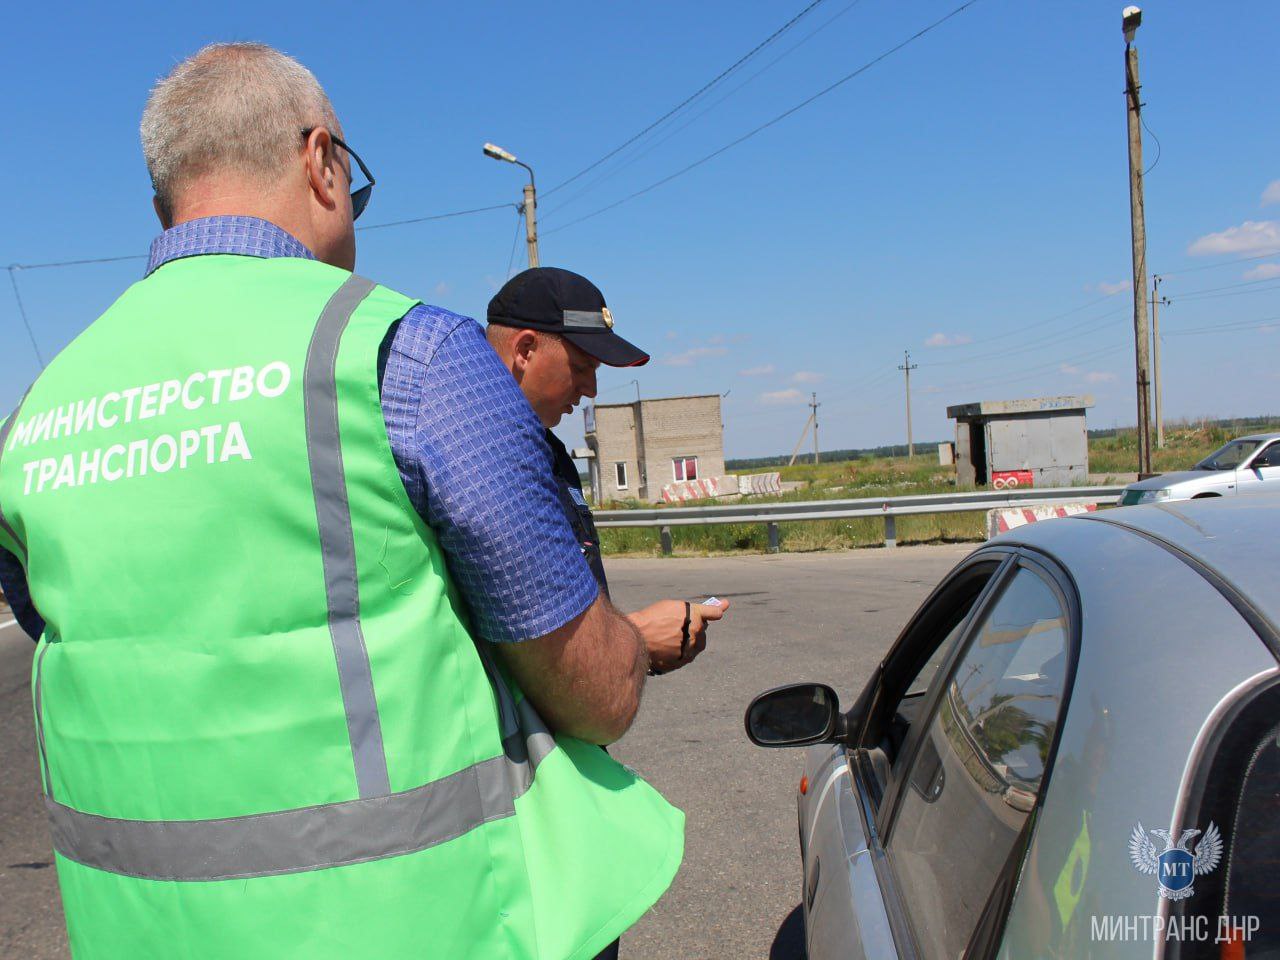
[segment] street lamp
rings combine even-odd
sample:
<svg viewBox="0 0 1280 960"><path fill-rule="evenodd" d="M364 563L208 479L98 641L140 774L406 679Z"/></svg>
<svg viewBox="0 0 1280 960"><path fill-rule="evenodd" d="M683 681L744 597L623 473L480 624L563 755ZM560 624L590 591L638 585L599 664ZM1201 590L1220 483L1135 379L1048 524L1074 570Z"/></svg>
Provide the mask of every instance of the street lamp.
<svg viewBox="0 0 1280 960"><path fill-rule="evenodd" d="M522 208L525 217L526 225L529 267L535 268L539 266L536 224L536 191L533 168L518 160L515 155L492 143L485 143L482 148L485 155L494 159L518 165L529 171L530 181L524 188L524 202Z"/></svg>
<svg viewBox="0 0 1280 960"><path fill-rule="evenodd" d="M1122 15L1123 21L1122 23L1125 41L1130 44L1133 42L1137 28L1140 26L1142 18L1142 12L1140 8L1136 6L1128 6L1123 10Z"/></svg>

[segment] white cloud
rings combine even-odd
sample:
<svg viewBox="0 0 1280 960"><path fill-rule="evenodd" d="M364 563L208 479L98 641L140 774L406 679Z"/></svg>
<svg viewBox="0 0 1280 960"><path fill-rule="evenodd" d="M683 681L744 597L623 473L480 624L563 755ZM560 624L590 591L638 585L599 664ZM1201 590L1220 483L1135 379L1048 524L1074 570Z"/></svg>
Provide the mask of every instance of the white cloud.
<svg viewBox="0 0 1280 960"><path fill-rule="evenodd" d="M713 345L723 345L726 341L726 337L721 334L710 336L706 341L707 343Z"/></svg>
<svg viewBox="0 0 1280 960"><path fill-rule="evenodd" d="M937 332L924 341L925 347L934 348L949 347L967 344L972 342L972 337L962 334L946 334L942 332Z"/></svg>
<svg viewBox="0 0 1280 960"><path fill-rule="evenodd" d="M771 364L766 364L738 371L740 376L751 377L772 375L775 371L775 367Z"/></svg>
<svg viewBox="0 0 1280 960"><path fill-rule="evenodd" d="M793 382L815 384L821 382L826 379L826 375L818 372L810 371L799 371L792 376Z"/></svg>
<svg viewBox="0 0 1280 960"><path fill-rule="evenodd" d="M1280 224L1276 221L1246 221L1242 224L1217 233L1211 233L1200 238L1190 245L1187 252L1191 255L1215 255L1261 253L1271 250L1280 249Z"/></svg>
<svg viewBox="0 0 1280 960"><path fill-rule="evenodd" d="M801 391L794 389L787 389L785 390L763 393L759 395L760 402L767 405L782 405L794 403L802 400L803 398Z"/></svg>
<svg viewBox="0 0 1280 960"><path fill-rule="evenodd" d="M665 339L669 341L673 341L678 339L679 335L674 331L668 331L665 335Z"/></svg>
<svg viewBox="0 0 1280 960"><path fill-rule="evenodd" d="M723 356L729 352L727 347L695 347L681 353L669 355L661 359L661 364L673 366L690 366L700 359Z"/></svg>
<svg viewBox="0 0 1280 960"><path fill-rule="evenodd" d="M1089 383L1095 383L1111 382L1116 380L1116 375L1110 372L1096 371L1092 371L1085 374L1084 380Z"/></svg>
<svg viewBox="0 0 1280 960"><path fill-rule="evenodd" d="M435 295L441 297L448 295L452 291L452 287L445 281L440 281L433 289Z"/></svg>
<svg viewBox="0 0 1280 960"><path fill-rule="evenodd" d="M1064 363L1059 368L1061 373L1071 375L1077 375L1081 373L1081 368Z"/></svg>
<svg viewBox="0 0 1280 960"><path fill-rule="evenodd" d="M1273 180L1264 191L1261 198L1261 206L1267 206L1273 204L1280 204L1280 180Z"/></svg>
<svg viewBox="0 0 1280 960"><path fill-rule="evenodd" d="M1265 263L1254 267L1243 274L1243 279L1248 280L1262 280L1280 277L1280 263Z"/></svg>
<svg viewBox="0 0 1280 960"><path fill-rule="evenodd" d="M1124 292L1132 289L1132 280L1124 280L1116 282L1100 282L1094 285L1091 289L1106 296L1110 296Z"/></svg>

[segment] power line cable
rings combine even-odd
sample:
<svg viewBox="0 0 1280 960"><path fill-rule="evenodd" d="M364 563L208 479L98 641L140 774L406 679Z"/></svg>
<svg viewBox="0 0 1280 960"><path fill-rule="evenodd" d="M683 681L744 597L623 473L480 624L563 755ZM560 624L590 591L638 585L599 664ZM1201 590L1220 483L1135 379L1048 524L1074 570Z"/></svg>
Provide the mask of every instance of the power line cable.
<svg viewBox="0 0 1280 960"><path fill-rule="evenodd" d="M665 177L615 202L546 232L554 233L592 218L637 198L680 177L757 135L857 77L912 43L918 40L975 4L980 0L967 0L963 4L888 50L804 100L727 144Z"/></svg>
<svg viewBox="0 0 1280 960"><path fill-rule="evenodd" d="M484 207L455 211L439 214L354 227L358 232L446 219L512 207L520 208L518 204L503 203ZM67 267L149 259L149 255L136 254L115 256L33 263L16 263L8 265L10 270L30 270Z"/></svg>
<svg viewBox="0 0 1280 960"><path fill-rule="evenodd" d="M1048 346L1053 346L1085 333L1100 329L1110 324L1112 318L1128 309L1127 307L1120 307L1053 332L1044 337L1031 340L1011 348L998 350L960 359L943 360L921 363L920 366L931 368L960 365L993 359L1000 359Z"/></svg>
<svg viewBox="0 0 1280 960"><path fill-rule="evenodd" d="M1226 333L1238 332L1255 329L1273 328L1280 317L1271 317L1260 320L1241 321L1168 331L1162 333L1162 337L1171 336L1198 335L1217 332Z"/></svg>
<svg viewBox="0 0 1280 960"><path fill-rule="evenodd" d="M1155 140L1157 148L1157 154L1155 159L1147 169L1142 174L1143 179L1157 167L1162 155L1162 147L1158 137L1154 133L1147 124L1144 117L1139 112L1139 118L1142 126L1151 137Z"/></svg>
<svg viewBox="0 0 1280 960"><path fill-rule="evenodd" d="M547 212L543 219L554 216L561 210L591 192L598 185L610 179L651 153L709 113L783 60L858 5L863 0L853 0L843 8L756 72L662 137L588 182L558 205Z"/></svg>
<svg viewBox="0 0 1280 960"><path fill-rule="evenodd" d="M503 203L494 205L414 218L356 227L355 231L366 231L446 219L501 209L520 205L509 203Z"/></svg>
<svg viewBox="0 0 1280 960"><path fill-rule="evenodd" d="M520 228L523 222L524 212L522 206L517 206L516 226L510 251L509 258L504 277L506 279L510 279L512 275L512 267L514 260L514 256L518 241L520 232Z"/></svg>
<svg viewBox="0 0 1280 960"><path fill-rule="evenodd" d="M1175 298L1170 298L1171 302L1185 303L1190 302L1196 302L1263 293L1273 292L1280 288L1280 284L1275 284L1271 286L1248 290L1236 290L1231 292L1199 295L1201 296L1183 296Z"/></svg>
<svg viewBox="0 0 1280 960"><path fill-rule="evenodd" d="M1182 270L1167 272L1158 272L1159 276L1166 280L1184 274L1219 268L1245 262L1269 258L1280 254L1280 247L1269 252L1188 268Z"/></svg>
<svg viewBox="0 0 1280 960"><path fill-rule="evenodd" d="M705 93L782 35L822 2L824 0L813 0L808 5L786 23L702 87L666 113L620 145L564 181L543 193L544 198L575 181L611 158L654 129Z"/></svg>
<svg viewBox="0 0 1280 960"><path fill-rule="evenodd" d="M119 256L37 263L31 264L11 264L8 268L11 272L15 270L32 270L117 262L135 260L144 260L149 259L149 255L140 255Z"/></svg>
<svg viewBox="0 0 1280 960"><path fill-rule="evenodd" d="M8 271L21 318L30 339L33 348L42 370L46 364L39 348L31 326L27 316L16 279L16 266L9 266Z"/></svg>

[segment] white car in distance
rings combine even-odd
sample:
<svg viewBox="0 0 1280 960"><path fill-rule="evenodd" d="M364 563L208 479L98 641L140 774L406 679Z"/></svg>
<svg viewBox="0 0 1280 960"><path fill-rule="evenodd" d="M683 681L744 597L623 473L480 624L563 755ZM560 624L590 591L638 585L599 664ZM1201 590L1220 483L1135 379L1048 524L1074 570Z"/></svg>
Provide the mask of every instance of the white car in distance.
<svg viewBox="0 0 1280 960"><path fill-rule="evenodd" d="M1155 476L1127 485L1119 503L1123 506L1168 501L1275 491L1280 491L1280 432L1247 436L1232 440L1189 470Z"/></svg>

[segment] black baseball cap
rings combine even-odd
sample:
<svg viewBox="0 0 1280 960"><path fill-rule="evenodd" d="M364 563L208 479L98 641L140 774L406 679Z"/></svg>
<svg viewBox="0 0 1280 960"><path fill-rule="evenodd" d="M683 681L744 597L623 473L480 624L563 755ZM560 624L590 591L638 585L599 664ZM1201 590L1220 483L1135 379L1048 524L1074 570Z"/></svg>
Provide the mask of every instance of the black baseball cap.
<svg viewBox="0 0 1280 960"><path fill-rule="evenodd" d="M605 365L616 367L641 366L649 361L649 355L614 332L612 316L599 289L583 276L560 268L542 267L527 269L510 279L490 301L487 313L488 323L555 333Z"/></svg>

